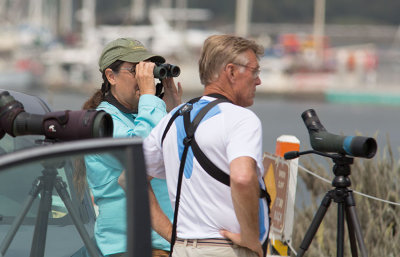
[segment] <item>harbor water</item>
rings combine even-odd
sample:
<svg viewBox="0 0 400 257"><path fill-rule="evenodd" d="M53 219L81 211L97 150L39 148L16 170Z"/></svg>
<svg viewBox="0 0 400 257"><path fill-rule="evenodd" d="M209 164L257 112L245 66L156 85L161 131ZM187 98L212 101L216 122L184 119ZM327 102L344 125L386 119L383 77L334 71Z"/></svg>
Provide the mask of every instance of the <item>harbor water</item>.
<svg viewBox="0 0 400 257"><path fill-rule="evenodd" d="M330 133L349 136L359 135L377 138L378 150L381 154L389 141L396 158L400 147L400 125L399 121L400 111L400 105L329 103L321 100L288 98L280 97L271 97L263 95L263 97L256 97L255 103L250 109L255 112L262 122L263 128L263 148L265 152L275 153L275 140L281 135L294 135L300 140L301 150L310 150L309 135L301 117L302 112L309 109L315 110L322 124ZM47 101L53 110L79 110L89 95L81 93L38 91L29 93L38 96ZM188 97L183 96L184 100L188 100Z"/></svg>

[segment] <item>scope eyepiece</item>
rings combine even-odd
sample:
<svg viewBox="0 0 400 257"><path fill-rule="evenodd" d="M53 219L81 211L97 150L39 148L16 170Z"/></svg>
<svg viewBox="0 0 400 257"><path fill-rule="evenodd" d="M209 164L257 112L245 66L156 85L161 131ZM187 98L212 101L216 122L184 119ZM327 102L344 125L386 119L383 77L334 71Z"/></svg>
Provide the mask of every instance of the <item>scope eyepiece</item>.
<svg viewBox="0 0 400 257"><path fill-rule="evenodd" d="M305 111L304 111L301 116L309 132L314 131L327 131L321 123L314 109L310 109Z"/></svg>

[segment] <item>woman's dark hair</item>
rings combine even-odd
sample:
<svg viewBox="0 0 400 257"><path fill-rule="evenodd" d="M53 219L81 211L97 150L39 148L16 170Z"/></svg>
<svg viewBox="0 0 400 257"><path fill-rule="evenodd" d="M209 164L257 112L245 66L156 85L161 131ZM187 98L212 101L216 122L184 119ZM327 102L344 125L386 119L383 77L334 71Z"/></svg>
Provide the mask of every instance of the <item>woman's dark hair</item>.
<svg viewBox="0 0 400 257"><path fill-rule="evenodd" d="M87 186L86 173L86 169L85 162L83 157L77 157L74 162L75 171L73 175L73 183L78 192L78 196L82 202L84 191ZM83 105L82 109L86 110L91 109L96 109L99 104L105 99L105 95L110 91L111 86L105 74L105 69L102 74L103 81L101 89L97 90ZM124 61L118 60L108 66L113 72L118 73L122 64L124 63Z"/></svg>
<svg viewBox="0 0 400 257"><path fill-rule="evenodd" d="M105 96L109 91L111 86L105 74L105 69L102 74L103 83L102 84L101 89L97 90L84 104L82 108L83 109L85 110L90 109L94 109L104 100ZM118 73L122 64L124 63L124 61L118 60L106 68L110 68L113 72Z"/></svg>

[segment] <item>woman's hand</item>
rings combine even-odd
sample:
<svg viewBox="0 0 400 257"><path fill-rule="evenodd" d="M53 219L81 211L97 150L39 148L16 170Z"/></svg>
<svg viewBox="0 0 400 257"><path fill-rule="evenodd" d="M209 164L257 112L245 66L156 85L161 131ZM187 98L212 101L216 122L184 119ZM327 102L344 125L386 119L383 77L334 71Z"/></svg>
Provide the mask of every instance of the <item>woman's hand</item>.
<svg viewBox="0 0 400 257"><path fill-rule="evenodd" d="M155 65L155 63L151 62L141 62L136 65L135 75L139 88L140 95L148 94L155 95L156 90L155 85L153 72Z"/></svg>
<svg viewBox="0 0 400 257"><path fill-rule="evenodd" d="M180 104L181 104L182 100L181 100L183 92L182 87L180 82L179 81L176 88L176 86L172 77L168 77L164 79L163 78L162 83L164 87L164 94L163 99L166 105L166 109L168 113L170 111L174 108Z"/></svg>

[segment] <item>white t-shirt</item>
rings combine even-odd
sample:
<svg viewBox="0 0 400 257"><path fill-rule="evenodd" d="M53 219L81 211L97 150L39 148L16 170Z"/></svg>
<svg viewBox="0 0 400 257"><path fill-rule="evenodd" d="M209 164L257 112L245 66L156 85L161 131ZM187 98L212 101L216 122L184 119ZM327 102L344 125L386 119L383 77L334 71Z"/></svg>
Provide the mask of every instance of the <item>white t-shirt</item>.
<svg viewBox="0 0 400 257"><path fill-rule="evenodd" d="M182 183L177 228L177 237L186 239L221 238L219 231L223 229L236 233L240 233L240 227L234 209L231 196L231 189L206 173L194 157L190 147L186 159ZM252 157L257 163L257 174L261 187L265 189L263 178L264 170L262 160L262 133L261 122L252 111L230 103L225 102L219 104L211 109L202 120L195 133L196 141L203 152L218 168L229 174L229 165L232 160L242 156ZM184 146L183 140L186 136L182 116L178 116L170 128L161 147L161 139L167 124L175 110L160 121L143 143L147 172L151 176L159 178L166 178L172 207L175 208L175 200L180 161ZM260 219L260 241L263 242L266 238L268 230L268 210L266 200L261 198L259 211ZM194 104L191 113L191 121L200 109L215 98L204 96Z"/></svg>

